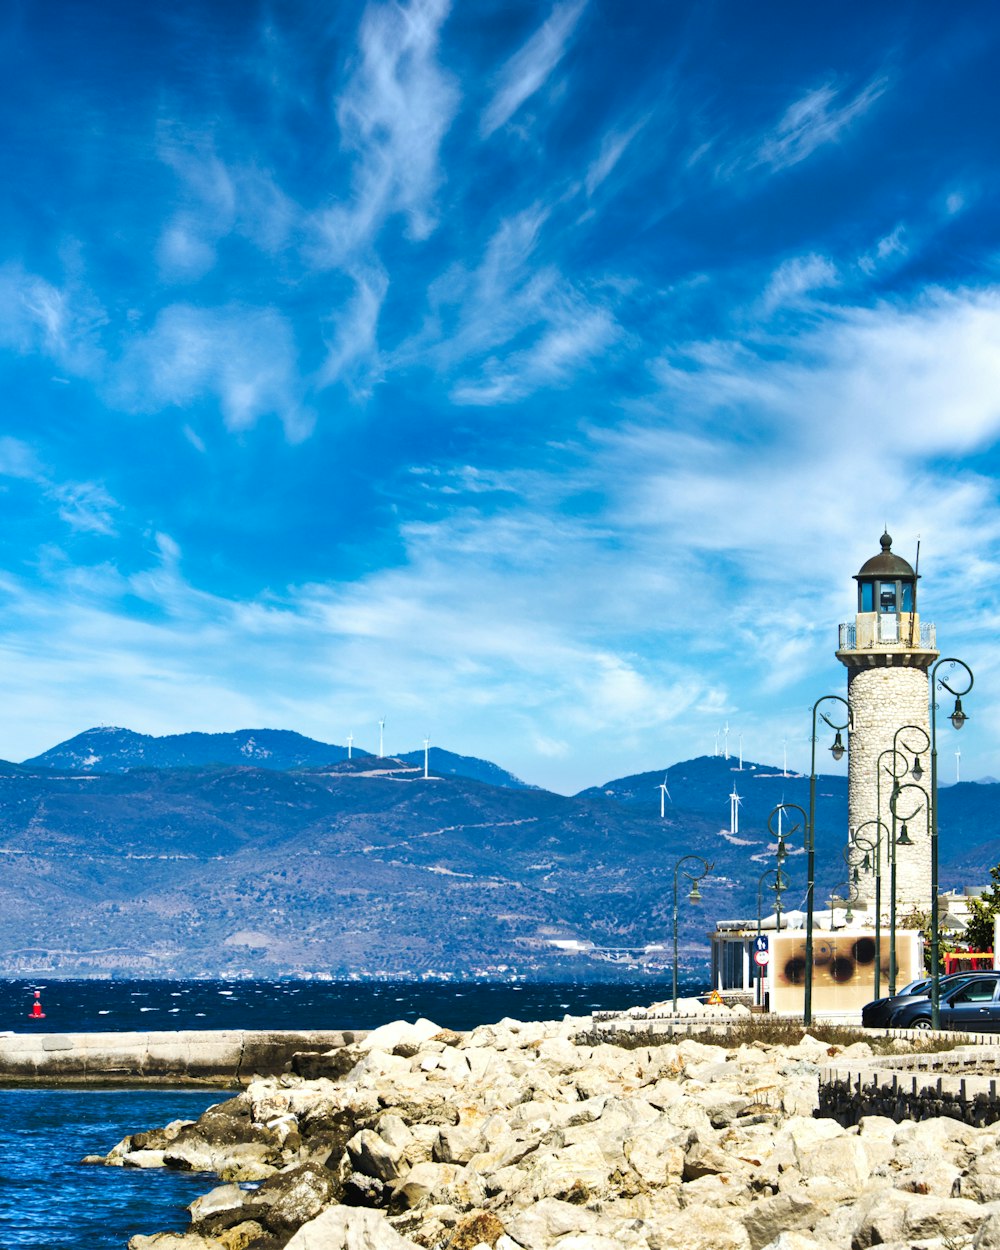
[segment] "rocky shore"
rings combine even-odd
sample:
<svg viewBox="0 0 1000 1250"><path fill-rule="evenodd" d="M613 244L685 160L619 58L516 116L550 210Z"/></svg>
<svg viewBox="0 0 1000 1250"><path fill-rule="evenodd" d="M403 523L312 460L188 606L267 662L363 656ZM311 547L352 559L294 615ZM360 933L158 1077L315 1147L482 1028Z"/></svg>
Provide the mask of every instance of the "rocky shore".
<svg viewBox="0 0 1000 1250"><path fill-rule="evenodd" d="M728 1049L693 1039L627 1048L595 1037L588 1017L554 1023L502 1022L459 1035L426 1021L388 1024L357 1043L293 1061L293 1073L260 1080L200 1118L133 1135L93 1162L126 1167L172 1167L213 1173L222 1182L191 1204L188 1230L132 1238L130 1250L566 1250L863 1250L875 1244L898 1250L1000 1250L1000 1124L978 1129L947 1118L905 1123L869 1116L850 1129L816 1116L818 1069L839 1050L808 1036L795 1046L744 1045ZM864 1042L839 1053L860 1058L872 1053Z"/></svg>

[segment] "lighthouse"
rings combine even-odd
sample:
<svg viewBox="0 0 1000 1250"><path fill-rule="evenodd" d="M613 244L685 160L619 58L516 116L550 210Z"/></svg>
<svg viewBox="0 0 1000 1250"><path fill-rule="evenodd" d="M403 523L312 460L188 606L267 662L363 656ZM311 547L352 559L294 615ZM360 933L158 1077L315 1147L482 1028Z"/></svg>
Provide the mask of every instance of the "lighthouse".
<svg viewBox="0 0 1000 1250"><path fill-rule="evenodd" d="M881 843L882 874L887 877L892 829L896 827L897 913L929 912L931 887L929 740L929 669L938 657L934 624L921 623L917 609L918 572L903 558L892 551L892 537L886 532L880 537L881 551L865 562L857 574L857 611L853 622L841 624L837 658L848 668L848 702L852 712L848 781L848 825L852 831L863 830L868 841ZM874 874L866 874L857 885L861 900L868 902L874 895ZM882 911L889 903L883 892Z"/></svg>

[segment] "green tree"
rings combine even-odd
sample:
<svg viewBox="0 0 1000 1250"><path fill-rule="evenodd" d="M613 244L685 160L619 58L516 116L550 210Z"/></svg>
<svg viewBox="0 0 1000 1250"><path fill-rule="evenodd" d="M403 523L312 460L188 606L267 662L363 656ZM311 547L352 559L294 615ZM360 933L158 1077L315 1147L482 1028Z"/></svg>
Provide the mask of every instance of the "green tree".
<svg viewBox="0 0 1000 1250"><path fill-rule="evenodd" d="M993 884L979 897L969 899L970 916L967 922L964 937L970 949L976 951L992 951L994 942L994 919L1000 912L1000 863L989 869Z"/></svg>

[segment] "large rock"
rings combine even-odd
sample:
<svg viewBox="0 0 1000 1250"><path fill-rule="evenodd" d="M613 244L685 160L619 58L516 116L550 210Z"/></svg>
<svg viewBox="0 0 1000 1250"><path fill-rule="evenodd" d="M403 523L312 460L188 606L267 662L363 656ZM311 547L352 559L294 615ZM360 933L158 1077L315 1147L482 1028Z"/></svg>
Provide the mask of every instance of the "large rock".
<svg viewBox="0 0 1000 1250"><path fill-rule="evenodd" d="M248 1206L248 1215L258 1220L275 1233L288 1234L314 1218L327 1206L337 1201L340 1193L338 1178L328 1170L308 1162L275 1175L264 1182L254 1194L253 1203Z"/></svg>
<svg viewBox="0 0 1000 1250"><path fill-rule="evenodd" d="M359 1051L379 1050L409 1057L417 1053L423 1043L429 1041L442 1031L439 1026L423 1017L412 1023L400 1020L388 1023L369 1032L361 1041L356 1044Z"/></svg>
<svg viewBox="0 0 1000 1250"><path fill-rule="evenodd" d="M214 1239L194 1233L181 1234L166 1232L150 1236L138 1235L132 1237L128 1243L128 1250L224 1250L222 1243Z"/></svg>
<svg viewBox="0 0 1000 1250"><path fill-rule="evenodd" d="M552 1198L544 1198L516 1215L507 1225L507 1232L526 1250L548 1250L552 1243L570 1233L594 1232L597 1225L597 1216L584 1207Z"/></svg>
<svg viewBox="0 0 1000 1250"><path fill-rule="evenodd" d="M779 1238L782 1232L809 1229L815 1222L818 1214L814 1205L808 1198L793 1192L766 1197L752 1204L746 1211L743 1217L752 1250L758 1250Z"/></svg>
<svg viewBox="0 0 1000 1250"><path fill-rule="evenodd" d="M750 1238L742 1220L732 1213L707 1207L698 1210L697 1215L689 1210L684 1211L659 1225L656 1230L658 1243L662 1250L751 1250Z"/></svg>
<svg viewBox="0 0 1000 1250"><path fill-rule="evenodd" d="M398 1179L404 1169L402 1165L405 1150L400 1146L390 1145L381 1135L369 1129L363 1129L347 1142L347 1152L354 1170L368 1176L375 1177L384 1183L389 1183Z"/></svg>
<svg viewBox="0 0 1000 1250"><path fill-rule="evenodd" d="M398 1234L381 1212L356 1208L336 1206L328 1209L301 1227L287 1243L286 1250L419 1250L418 1244Z"/></svg>

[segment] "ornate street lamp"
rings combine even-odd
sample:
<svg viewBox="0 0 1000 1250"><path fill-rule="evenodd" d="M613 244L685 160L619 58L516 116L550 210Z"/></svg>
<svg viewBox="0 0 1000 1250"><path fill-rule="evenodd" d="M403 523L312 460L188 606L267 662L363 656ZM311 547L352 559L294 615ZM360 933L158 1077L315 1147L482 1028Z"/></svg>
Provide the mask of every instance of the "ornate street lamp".
<svg viewBox="0 0 1000 1250"><path fill-rule="evenodd" d="M897 871L896 850L897 839L895 814L893 814L890 794L891 829L887 841L887 855L890 871L890 905L889 909L890 929L889 978L888 990L890 997L896 993L897 960L896 955L896 875ZM882 814L881 781L883 771L893 779L893 794L910 770L910 766L905 756L894 747L888 747L879 755L876 766L876 812ZM890 763L882 764L888 758Z"/></svg>
<svg viewBox="0 0 1000 1250"><path fill-rule="evenodd" d="M768 830L777 840L776 857L779 870L785 862L788 852L786 842L802 829L804 846L807 853L807 898L811 900L814 888L815 857L808 814L800 805L789 803L782 803L773 809L768 818ZM807 1024L811 1022L811 998L813 971L812 958L812 942L813 911L811 905L807 910L806 950L804 974L804 1021L809 1013ZM791 824L787 830L782 828L782 821L790 818Z"/></svg>
<svg viewBox="0 0 1000 1250"><path fill-rule="evenodd" d="M864 852L864 859L853 867L852 878L856 884L860 872L875 872L875 952L873 998L879 998L881 985L881 884L882 845L883 838L888 838L889 832L884 822L879 819L874 819L865 822L853 831L850 848L855 852ZM865 830L871 826L875 827L874 838L863 836Z"/></svg>
<svg viewBox="0 0 1000 1250"><path fill-rule="evenodd" d="M762 928L763 902L763 890L768 878L774 878L773 884L767 887L775 894L776 931L781 932L781 896L789 887L788 878L779 867L766 870L758 879L757 906L757 936L761 936Z"/></svg>
<svg viewBox="0 0 1000 1250"><path fill-rule="evenodd" d="M853 921L852 903L858 900L858 893L854 884L849 880L845 880L834 887L830 897L830 932L834 931L835 925L835 902L838 900L846 902L847 906L845 914L845 924L850 925ZM842 889L846 892L841 893Z"/></svg>
<svg viewBox="0 0 1000 1250"><path fill-rule="evenodd" d="M783 891L788 888L788 881L780 866L766 870L759 878L757 896L757 938L762 935L763 891L768 878L774 878L774 883L768 887L774 892L775 900L776 932L780 933L781 923L781 898ZM757 982L757 1001L759 1006L763 1004L763 995L762 988L764 973L764 968L758 965L756 970Z"/></svg>
<svg viewBox="0 0 1000 1250"><path fill-rule="evenodd" d="M897 955L895 942L896 922L896 848L913 846L913 841L909 835L907 822L911 820L923 809L928 815L931 803L930 797L923 787L914 782L908 782L901 785L896 784L890 796L889 805L892 818L893 837L892 846L892 904L893 942L890 954L890 996L896 993ZM900 798L909 790L916 790L921 797L913 810L904 815L898 812ZM897 821L902 821L897 835Z"/></svg>
<svg viewBox="0 0 1000 1250"><path fill-rule="evenodd" d="M788 879L780 868L770 868L765 873L761 873L758 882L758 938L760 938L760 932L764 927L764 883L769 877L774 879L774 885L770 885L769 889L774 891L774 910L776 931L781 934L781 891L789 888ZM756 978L758 982L756 989L756 1000L759 1006L764 1006L764 968L759 963L756 967Z"/></svg>
<svg viewBox="0 0 1000 1250"><path fill-rule="evenodd" d="M813 925L815 869L816 757L816 746L817 714L836 734L830 750L834 760L838 761L843 757L845 750L841 735L844 730L853 730L853 713L846 699L837 695L825 695L816 701L812 708L811 763L809 790L809 811L806 830L807 874L806 977L804 992L804 1004L803 1019L806 1026L812 1024L813 944ZM846 709L847 718L843 724L837 723L824 713L819 711L821 704L829 701L841 704Z"/></svg>
<svg viewBox="0 0 1000 1250"><path fill-rule="evenodd" d="M970 692L974 683L973 671L962 661L951 656L938 660L931 671L930 680L931 744L931 983L932 1029L940 1028L940 1000L938 869L938 772L937 768L936 685L955 697L955 707L949 718L956 730L961 729L968 718L962 706L962 697ZM946 679L936 675L944 663L953 666Z"/></svg>
<svg viewBox="0 0 1000 1250"><path fill-rule="evenodd" d="M677 1014L678 986L678 932L679 910L679 878L683 874L692 884L686 899L693 904L701 903L701 895L698 889L698 881L712 871L714 865L698 856L691 854L682 857L675 863L673 886L673 971L672 975L673 1013ZM700 865L702 871L687 871L686 864Z"/></svg>

